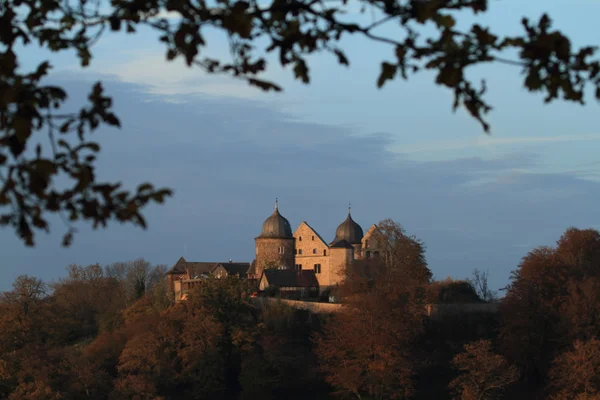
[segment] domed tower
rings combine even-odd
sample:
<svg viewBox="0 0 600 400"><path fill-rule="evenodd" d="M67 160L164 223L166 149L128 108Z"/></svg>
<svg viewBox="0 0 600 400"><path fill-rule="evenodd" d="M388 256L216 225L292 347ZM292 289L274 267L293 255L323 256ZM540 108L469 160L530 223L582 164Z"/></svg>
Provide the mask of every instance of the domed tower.
<svg viewBox="0 0 600 400"><path fill-rule="evenodd" d="M255 238L256 250L256 272L258 278L266 268L278 268L293 269L295 261L295 241L289 221L279 213L278 204L277 199L274 211L271 216L266 219L263 225L261 234Z"/></svg>
<svg viewBox="0 0 600 400"><path fill-rule="evenodd" d="M359 224L354 221L351 216L351 210L349 206L348 210L348 214L346 220L341 223L336 230L336 236L331 245L344 241L350 244L354 249L354 258L357 259L361 258L362 239L364 235L362 229Z"/></svg>

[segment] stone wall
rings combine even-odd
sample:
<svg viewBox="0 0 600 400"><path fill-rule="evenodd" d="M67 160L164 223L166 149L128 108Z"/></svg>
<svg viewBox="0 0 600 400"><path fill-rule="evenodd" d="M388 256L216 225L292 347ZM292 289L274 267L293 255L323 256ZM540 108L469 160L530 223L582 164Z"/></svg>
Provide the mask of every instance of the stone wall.
<svg viewBox="0 0 600 400"><path fill-rule="evenodd" d="M329 273L329 286L333 286L342 282L344 278L346 265L348 265L353 259L353 249L337 248L331 248L330 251L330 263L329 263L331 267Z"/></svg>
<svg viewBox="0 0 600 400"><path fill-rule="evenodd" d="M433 319L438 319L449 316L462 314L489 313L498 313L498 304L482 303L467 304L427 304L424 308L424 314ZM338 303L331 303L309 302L304 301L263 297L253 299L257 305L265 305L270 303L281 302L295 308L308 310L314 313L334 313L342 311L346 305Z"/></svg>
<svg viewBox="0 0 600 400"><path fill-rule="evenodd" d="M263 270L271 265L282 266L290 268L294 268L295 254L295 238L259 238L261 237L255 239L256 245L256 270L257 278L260 278ZM284 248L283 254L280 254L280 247Z"/></svg>
<svg viewBox="0 0 600 400"><path fill-rule="evenodd" d="M253 299L259 307L263 307L269 304L280 302L288 305L295 308L300 309L307 310L313 313L318 314L329 314L333 313L338 312L343 308L343 304L329 303L310 302L294 300L263 297L264 298L255 298Z"/></svg>
<svg viewBox="0 0 600 400"><path fill-rule="evenodd" d="M189 278L187 274L186 275L180 274L181 275L172 274L168 274L167 277L167 286L169 291L173 297L173 298L178 299L177 295L175 294L176 290L176 286L179 281L179 286L181 280Z"/></svg>

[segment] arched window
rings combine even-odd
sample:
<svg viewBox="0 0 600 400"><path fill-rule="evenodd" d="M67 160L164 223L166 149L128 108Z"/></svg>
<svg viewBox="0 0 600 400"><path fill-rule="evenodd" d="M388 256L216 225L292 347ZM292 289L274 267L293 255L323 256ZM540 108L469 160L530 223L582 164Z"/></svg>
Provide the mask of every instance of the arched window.
<svg viewBox="0 0 600 400"><path fill-rule="evenodd" d="M302 237L301 236L297 239L300 241L302 241Z"/></svg>
<svg viewBox="0 0 600 400"><path fill-rule="evenodd" d="M317 248L313 249L313 254L317 254L317 249L315 249Z"/></svg>
<svg viewBox="0 0 600 400"><path fill-rule="evenodd" d="M327 254L327 252L325 248L323 251L323 256L326 256Z"/></svg>

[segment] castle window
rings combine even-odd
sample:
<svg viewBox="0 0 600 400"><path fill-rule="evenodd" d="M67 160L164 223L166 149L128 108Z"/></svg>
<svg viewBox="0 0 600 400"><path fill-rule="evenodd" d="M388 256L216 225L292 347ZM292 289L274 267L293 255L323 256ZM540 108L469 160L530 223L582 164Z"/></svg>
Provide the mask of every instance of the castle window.
<svg viewBox="0 0 600 400"><path fill-rule="evenodd" d="M314 264L314 271L316 274L320 274L321 272L321 264Z"/></svg>
<svg viewBox="0 0 600 400"><path fill-rule="evenodd" d="M323 251L323 256L326 256L327 254L327 252L325 248Z"/></svg>
<svg viewBox="0 0 600 400"><path fill-rule="evenodd" d="M313 254L317 254L317 249L315 249L317 248L313 249Z"/></svg>
<svg viewBox="0 0 600 400"><path fill-rule="evenodd" d="M303 254L303 250L302 249L298 249L298 254L301 255Z"/></svg>
<svg viewBox="0 0 600 400"><path fill-rule="evenodd" d="M279 247L279 254L284 254L285 248L283 247Z"/></svg>
<svg viewBox="0 0 600 400"><path fill-rule="evenodd" d="M312 236L312 240L314 241L315 240L315 236Z"/></svg>
<svg viewBox="0 0 600 400"><path fill-rule="evenodd" d="M298 254L298 250L296 248L295 250L295 254Z"/></svg>
<svg viewBox="0 0 600 400"><path fill-rule="evenodd" d="M366 251L366 258L371 258L371 252L370 251Z"/></svg>
<svg viewBox="0 0 600 400"><path fill-rule="evenodd" d="M300 264L296 264L296 269L297 271L301 271L302 269L302 265Z"/></svg>
<svg viewBox="0 0 600 400"><path fill-rule="evenodd" d="M302 242L302 237L301 236L298 238L300 242L301 240Z"/></svg>

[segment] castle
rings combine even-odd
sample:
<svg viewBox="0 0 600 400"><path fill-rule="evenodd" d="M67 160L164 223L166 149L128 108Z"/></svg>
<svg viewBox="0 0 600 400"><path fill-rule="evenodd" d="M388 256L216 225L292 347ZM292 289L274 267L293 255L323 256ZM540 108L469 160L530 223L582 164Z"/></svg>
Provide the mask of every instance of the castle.
<svg viewBox="0 0 600 400"><path fill-rule="evenodd" d="M341 283L346 266L372 257L378 254L376 235L380 232L373 224L364 235L360 225L353 220L349 207L347 218L337 227L334 239L328 243L304 220L293 234L289 221L281 213L276 199L274 212L264 221L260 235L255 238L255 260L251 263L215 262L188 262L182 256L167 273L168 284L173 292L176 300L183 299L188 291L208 276L220 278L226 276L237 276L255 281L261 291L271 286L276 286L283 291L307 293L317 291L321 293Z"/></svg>

